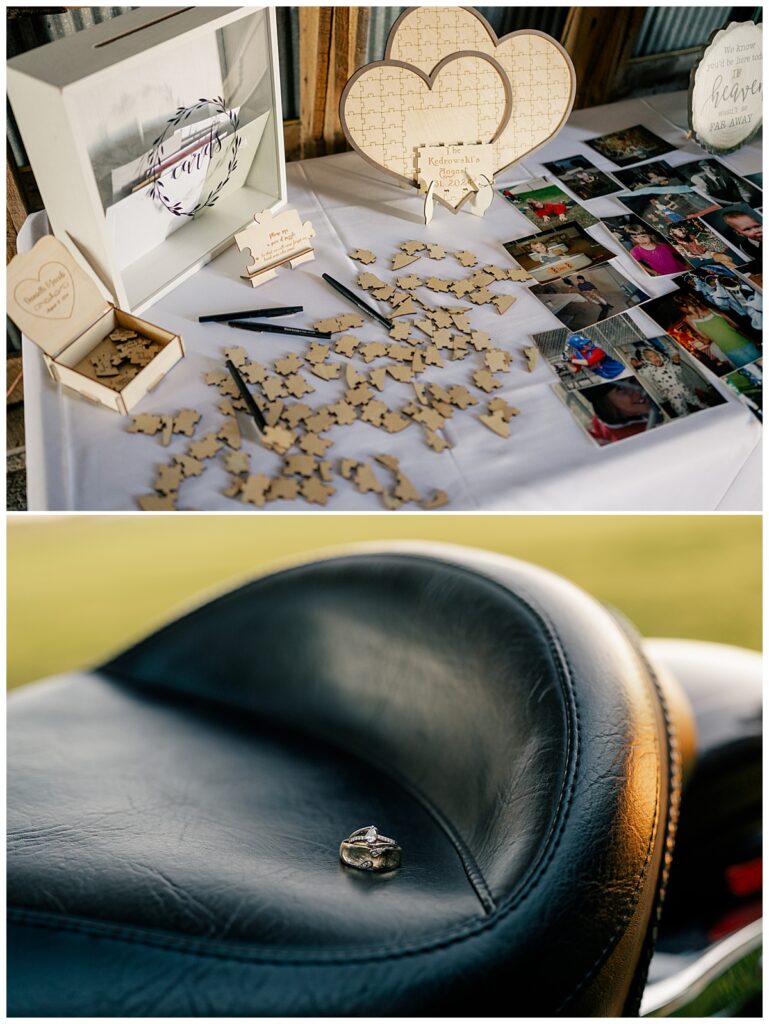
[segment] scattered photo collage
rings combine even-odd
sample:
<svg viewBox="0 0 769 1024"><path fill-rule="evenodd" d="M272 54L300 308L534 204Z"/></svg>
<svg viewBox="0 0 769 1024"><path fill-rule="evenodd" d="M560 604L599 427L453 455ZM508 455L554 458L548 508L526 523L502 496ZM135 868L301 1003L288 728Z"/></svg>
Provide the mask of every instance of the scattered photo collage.
<svg viewBox="0 0 769 1024"><path fill-rule="evenodd" d="M535 227L533 232L503 244L509 256L530 275L530 290L564 326L534 335L534 342L559 379L553 388L585 433L601 447L725 402L700 368L706 367L743 400L760 420L762 413L762 174L742 177L713 156L673 167L663 158L675 148L641 125L587 140L586 144L617 165L611 172L600 170L583 154L544 164L557 183L541 176L499 191ZM654 299L610 262L616 255L585 229L599 224L626 251L642 277L668 277L675 290ZM599 219L578 202L611 195L629 212ZM661 327L658 335L649 339L627 311L639 307Z"/></svg>

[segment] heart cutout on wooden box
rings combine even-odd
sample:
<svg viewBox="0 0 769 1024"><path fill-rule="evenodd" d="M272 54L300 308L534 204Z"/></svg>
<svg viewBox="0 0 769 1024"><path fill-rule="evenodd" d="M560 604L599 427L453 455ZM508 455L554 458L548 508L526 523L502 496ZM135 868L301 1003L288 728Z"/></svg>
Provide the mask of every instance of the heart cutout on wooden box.
<svg viewBox="0 0 769 1024"><path fill-rule="evenodd" d="M512 98L507 76L494 58L484 53L465 52L446 56L427 72L399 61L381 61L366 65L354 74L345 86L340 103L340 116L348 141L369 162L414 185L418 184L418 150L423 146L493 143L508 124ZM449 208L456 209L475 193L468 180L468 190L454 206L436 196Z"/></svg>
<svg viewBox="0 0 769 1024"><path fill-rule="evenodd" d="M575 91L575 75L570 56L554 38L534 30L515 31L499 39L485 18L472 8L452 7L419 7L407 9L394 23L386 44L385 59L412 65L428 74L450 54L470 50L489 54L499 63L508 78L512 93L512 107L509 122L495 142L496 155L495 168L498 173L540 148L556 135L565 122L573 106Z"/></svg>
<svg viewBox="0 0 769 1024"><path fill-rule="evenodd" d="M46 319L69 319L73 313L75 299L73 278L69 268L57 261L51 261L42 266L36 278L24 278L17 283L14 289L13 298L22 308L32 315Z"/></svg>

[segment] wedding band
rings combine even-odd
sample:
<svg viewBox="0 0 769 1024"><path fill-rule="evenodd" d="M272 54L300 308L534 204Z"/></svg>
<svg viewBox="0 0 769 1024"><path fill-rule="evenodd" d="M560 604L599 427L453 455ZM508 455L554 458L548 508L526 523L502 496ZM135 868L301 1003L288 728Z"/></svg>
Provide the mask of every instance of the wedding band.
<svg viewBox="0 0 769 1024"><path fill-rule="evenodd" d="M399 868L401 861L401 848L394 839L379 834L376 826L367 826L354 831L340 844L340 860L347 866L362 870L379 871L387 871Z"/></svg>

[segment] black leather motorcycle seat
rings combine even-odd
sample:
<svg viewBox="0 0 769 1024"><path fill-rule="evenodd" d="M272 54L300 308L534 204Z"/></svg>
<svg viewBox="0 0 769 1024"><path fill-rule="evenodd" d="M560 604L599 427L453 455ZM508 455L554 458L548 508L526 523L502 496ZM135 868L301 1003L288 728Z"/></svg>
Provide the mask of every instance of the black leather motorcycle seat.
<svg viewBox="0 0 769 1024"><path fill-rule="evenodd" d="M24 689L9 707L9 1011L15 1015L159 1016L368 1015L612 1015L636 1012L664 887L666 851L672 842L679 776L674 731L657 678L628 627L571 584L524 563L455 548L429 548L426 553L388 549L323 559L260 578L187 614L92 673L71 674ZM354 828L372 824L402 843L403 866L389 877L354 871L338 863L339 841Z"/></svg>

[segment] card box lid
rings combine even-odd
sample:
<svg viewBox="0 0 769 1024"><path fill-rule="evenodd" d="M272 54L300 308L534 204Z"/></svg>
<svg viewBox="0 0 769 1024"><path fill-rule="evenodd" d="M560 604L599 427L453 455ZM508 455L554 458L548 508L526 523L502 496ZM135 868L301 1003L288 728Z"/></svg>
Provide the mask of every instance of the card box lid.
<svg viewBox="0 0 769 1024"><path fill-rule="evenodd" d="M81 261L59 240L49 235L39 240L29 252L16 255L7 267L7 313L20 330L49 356L54 359L102 315L108 310L110 303L109 295Z"/></svg>

